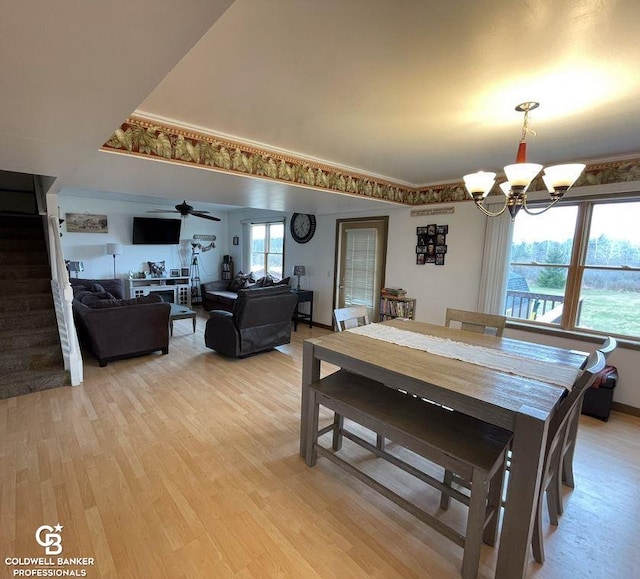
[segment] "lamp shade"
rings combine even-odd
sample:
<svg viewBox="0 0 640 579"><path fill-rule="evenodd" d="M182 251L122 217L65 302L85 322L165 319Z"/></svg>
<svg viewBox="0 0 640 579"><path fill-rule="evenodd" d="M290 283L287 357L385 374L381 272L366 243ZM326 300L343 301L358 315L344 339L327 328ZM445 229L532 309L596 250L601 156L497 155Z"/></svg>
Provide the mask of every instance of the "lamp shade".
<svg viewBox="0 0 640 579"><path fill-rule="evenodd" d="M106 246L106 253L112 255L121 255L122 253L122 245L118 243L108 243Z"/></svg>
<svg viewBox="0 0 640 579"><path fill-rule="evenodd" d="M542 169L542 165L531 163L516 163L514 164L505 166L504 171L508 181L511 185L512 190L518 190L523 191L527 189L531 182Z"/></svg>
<svg viewBox="0 0 640 579"><path fill-rule="evenodd" d="M558 190L565 191L571 187L582 173L585 167L585 164L564 164L547 167L544 170L544 174L543 179L549 191Z"/></svg>
<svg viewBox="0 0 640 579"><path fill-rule="evenodd" d="M469 193L474 199L478 196L486 197L494 185L496 174L492 172L487 172L479 171L475 173L466 175L463 178L465 185Z"/></svg>
<svg viewBox="0 0 640 579"><path fill-rule="evenodd" d="M294 265L293 270L293 275L300 276L304 276L305 274L305 266L303 265Z"/></svg>

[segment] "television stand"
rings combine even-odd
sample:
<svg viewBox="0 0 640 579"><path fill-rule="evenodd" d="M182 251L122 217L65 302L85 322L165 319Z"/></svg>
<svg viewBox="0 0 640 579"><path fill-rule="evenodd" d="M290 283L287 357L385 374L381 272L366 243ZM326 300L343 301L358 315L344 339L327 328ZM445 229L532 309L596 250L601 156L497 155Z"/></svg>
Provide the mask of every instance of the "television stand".
<svg viewBox="0 0 640 579"><path fill-rule="evenodd" d="M148 295L151 293L164 293L163 300L183 306L191 307L191 292L190 277L180 277L146 278L129 278L125 279L126 292L130 298L134 298ZM172 300L164 299L170 295L170 291L172 295Z"/></svg>

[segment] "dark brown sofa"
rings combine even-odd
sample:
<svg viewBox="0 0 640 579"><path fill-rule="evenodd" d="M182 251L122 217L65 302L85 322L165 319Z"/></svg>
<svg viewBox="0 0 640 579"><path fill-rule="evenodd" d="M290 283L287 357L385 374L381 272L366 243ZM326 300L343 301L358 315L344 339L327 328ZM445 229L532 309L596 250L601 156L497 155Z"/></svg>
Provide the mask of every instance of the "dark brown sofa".
<svg viewBox="0 0 640 579"><path fill-rule="evenodd" d="M101 367L114 360L136 356L160 350L164 354L168 354L170 304L163 302L159 296L152 294L136 299L124 299L124 289L122 280L96 280L70 279L74 293L73 312L80 343L97 358Z"/></svg>
<svg viewBox="0 0 640 579"><path fill-rule="evenodd" d="M267 287L242 289L238 292L232 312L216 310L210 312L210 317L206 324L205 337L206 346L224 355L236 357L243 357L259 352L272 349L277 346L290 343L291 337L291 320L297 301L297 297L286 284Z"/></svg>
<svg viewBox="0 0 640 579"><path fill-rule="evenodd" d="M270 287L276 285L281 285L289 287L290 279L289 277L279 280L275 279L268 274L266 276L256 280L252 276L252 274L244 274L239 271L233 280L221 280L213 281L201 284L201 294L203 298L203 307L205 311L219 310L233 312L234 305L238 296L238 292L242 289L265 287Z"/></svg>

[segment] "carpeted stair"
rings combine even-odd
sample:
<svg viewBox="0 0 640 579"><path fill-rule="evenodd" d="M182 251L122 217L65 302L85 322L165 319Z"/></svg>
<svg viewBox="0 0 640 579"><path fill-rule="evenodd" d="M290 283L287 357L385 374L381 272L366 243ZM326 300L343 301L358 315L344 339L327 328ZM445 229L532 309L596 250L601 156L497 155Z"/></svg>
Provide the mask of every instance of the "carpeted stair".
<svg viewBox="0 0 640 579"><path fill-rule="evenodd" d="M69 384L68 374L64 369L53 301L51 293L50 270L45 242L43 222L40 216L26 216L0 215L0 399Z"/></svg>

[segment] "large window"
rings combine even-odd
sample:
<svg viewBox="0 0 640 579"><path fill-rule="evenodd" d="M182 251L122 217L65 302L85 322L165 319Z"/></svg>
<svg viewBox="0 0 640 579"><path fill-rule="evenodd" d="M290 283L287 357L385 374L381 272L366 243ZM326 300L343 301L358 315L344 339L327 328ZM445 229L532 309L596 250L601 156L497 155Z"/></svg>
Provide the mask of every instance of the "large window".
<svg viewBox="0 0 640 579"><path fill-rule="evenodd" d="M284 222L273 222L271 223L263 223L251 224L250 231L250 235L251 239L250 244L251 252L250 256L251 270L256 280L268 273L278 279L283 278L284 250Z"/></svg>
<svg viewBox="0 0 640 579"><path fill-rule="evenodd" d="M640 201L630 200L603 201L597 200L560 205L541 215L531 216L522 212L518 215L514 227L505 308L506 316L551 324L570 330L575 329L640 338L640 225Z"/></svg>

